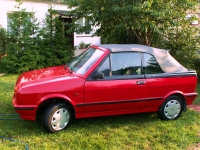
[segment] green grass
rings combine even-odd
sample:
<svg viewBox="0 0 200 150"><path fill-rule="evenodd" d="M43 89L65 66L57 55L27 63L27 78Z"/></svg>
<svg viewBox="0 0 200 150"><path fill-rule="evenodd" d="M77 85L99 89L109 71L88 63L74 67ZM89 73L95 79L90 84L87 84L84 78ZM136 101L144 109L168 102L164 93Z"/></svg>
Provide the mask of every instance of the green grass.
<svg viewBox="0 0 200 150"><path fill-rule="evenodd" d="M192 148L200 142L200 113L188 110L189 111L184 112L178 120L174 121L161 121L155 113L116 116L110 117L103 117L87 119L75 119L69 127L61 132L53 134L50 134L45 131L38 122L18 120L0 120L0 136L14 139L28 144L30 149L49 150L49 149L60 150L107 150L136 150L140 149L151 150L161 150L167 149L180 150ZM0 78L0 114L9 113L14 113L11 101L15 82L18 76L14 75L6 75L1 77ZM12 142L5 140L0 140L0 150L20 150L25 148L24 145L18 142ZM200 92L200 86L198 85L197 91Z"/></svg>
<svg viewBox="0 0 200 150"><path fill-rule="evenodd" d="M198 86L197 84L196 92L199 94L197 98L195 99L194 104L199 104L200 106L200 80Z"/></svg>

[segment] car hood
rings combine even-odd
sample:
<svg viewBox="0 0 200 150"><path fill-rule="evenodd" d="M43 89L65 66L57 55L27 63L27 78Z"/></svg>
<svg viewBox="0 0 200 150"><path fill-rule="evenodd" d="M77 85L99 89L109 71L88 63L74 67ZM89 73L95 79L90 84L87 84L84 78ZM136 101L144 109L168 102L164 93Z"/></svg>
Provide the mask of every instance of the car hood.
<svg viewBox="0 0 200 150"><path fill-rule="evenodd" d="M35 81L39 80L43 80L48 79L55 78L65 75L65 76L69 76L71 75L69 71L66 69L64 69L64 66L54 66L56 67L45 68L37 70L26 72L20 75L17 81L16 85L23 83Z"/></svg>

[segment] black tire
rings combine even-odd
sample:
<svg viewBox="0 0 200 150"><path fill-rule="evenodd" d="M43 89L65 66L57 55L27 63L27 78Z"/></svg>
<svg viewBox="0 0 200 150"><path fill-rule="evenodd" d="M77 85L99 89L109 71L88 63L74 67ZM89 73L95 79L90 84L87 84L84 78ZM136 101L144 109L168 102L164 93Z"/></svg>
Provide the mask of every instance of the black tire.
<svg viewBox="0 0 200 150"><path fill-rule="evenodd" d="M54 104L49 107L45 113L44 112L42 123L43 121L43 127L49 132L54 133L60 131L64 129L68 126L71 121L72 117L72 113L70 107L63 103L57 103L59 104Z"/></svg>
<svg viewBox="0 0 200 150"><path fill-rule="evenodd" d="M178 118L179 118L180 114L181 115L183 108L183 101L177 96L171 96L169 97L163 102L158 111L158 114L161 119L166 120L174 120Z"/></svg>

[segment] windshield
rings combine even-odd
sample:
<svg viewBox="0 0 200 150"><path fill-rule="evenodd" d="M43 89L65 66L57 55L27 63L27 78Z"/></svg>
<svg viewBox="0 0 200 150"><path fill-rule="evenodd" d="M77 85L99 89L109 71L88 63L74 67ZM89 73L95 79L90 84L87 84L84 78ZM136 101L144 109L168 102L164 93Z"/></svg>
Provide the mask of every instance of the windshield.
<svg viewBox="0 0 200 150"><path fill-rule="evenodd" d="M89 49L80 55L75 58L75 59L70 62L68 66L70 70L74 71L76 73L81 74L85 74L88 69L102 56L104 52L100 50L93 48L91 48Z"/></svg>

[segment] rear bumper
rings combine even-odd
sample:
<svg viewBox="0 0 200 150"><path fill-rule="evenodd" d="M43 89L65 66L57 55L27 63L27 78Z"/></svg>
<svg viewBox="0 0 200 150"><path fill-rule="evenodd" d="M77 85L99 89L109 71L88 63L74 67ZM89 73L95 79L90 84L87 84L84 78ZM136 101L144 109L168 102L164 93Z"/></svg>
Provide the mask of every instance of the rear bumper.
<svg viewBox="0 0 200 150"><path fill-rule="evenodd" d="M184 94L186 101L186 105L191 105L195 99L198 95L199 94L195 92L193 93L188 93Z"/></svg>
<svg viewBox="0 0 200 150"><path fill-rule="evenodd" d="M20 116L23 120L36 120L36 114L37 106L33 105L18 105L17 106L16 101L14 97L12 103L15 110Z"/></svg>

